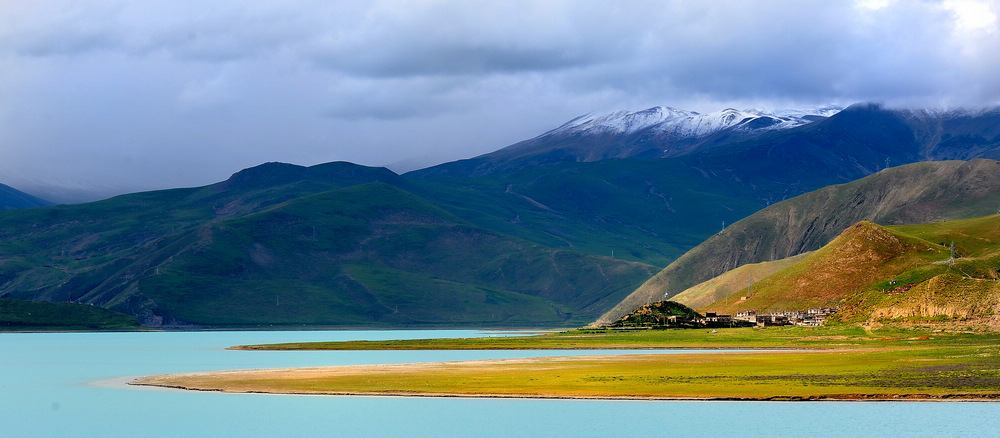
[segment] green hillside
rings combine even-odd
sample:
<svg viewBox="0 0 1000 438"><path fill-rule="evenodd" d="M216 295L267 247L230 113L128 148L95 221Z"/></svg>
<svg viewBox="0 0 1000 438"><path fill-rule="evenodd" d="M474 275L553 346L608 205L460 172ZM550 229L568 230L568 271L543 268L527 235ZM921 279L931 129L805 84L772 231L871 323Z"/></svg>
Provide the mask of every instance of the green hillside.
<svg viewBox="0 0 1000 438"><path fill-rule="evenodd" d="M137 288L162 307L169 317L200 324L251 324L255 323L329 325L403 324L552 325L584 322L628 292L628 284L639 283L652 272L644 265L546 248L472 226L422 199L387 184L375 183L301 198L262 212L205 226L181 251L171 251L171 260L158 266L158 272L140 281Z"/></svg>
<svg viewBox="0 0 1000 438"><path fill-rule="evenodd" d="M152 312L152 304L132 288L134 280L145 275L169 257L169 249L198 236L194 232L205 224L252 213L299 196L374 181L390 181L399 177L384 169L363 167L347 163L330 163L308 168L278 163L268 163L233 175L228 181L199 188L179 189L130 194L92 203L0 212L0 297L57 302L80 302L114 309L136 316L146 325L172 324Z"/></svg>
<svg viewBox="0 0 1000 438"><path fill-rule="evenodd" d="M623 159L592 162L563 162L524 167L502 173L455 177L408 177L405 188L443 207L474 224L555 248L571 249L597 255L607 256L664 266L720 229L723 223L731 223L758 210L767 204L761 197L780 197L784 188L777 184L761 184L753 188L740 181L717 177L678 161L647 159Z"/></svg>
<svg viewBox="0 0 1000 438"><path fill-rule="evenodd" d="M0 296L19 299L92 304L134 315L146 326L241 326L274 325L349 326L443 326L450 325L503 326L574 325L588 322L613 305L656 270L649 265L548 247L476 226L402 188L399 177L386 170L339 163L309 167L272 163L240 172L227 181L206 187L134 194L95 203L6 212L0 218Z"/></svg>

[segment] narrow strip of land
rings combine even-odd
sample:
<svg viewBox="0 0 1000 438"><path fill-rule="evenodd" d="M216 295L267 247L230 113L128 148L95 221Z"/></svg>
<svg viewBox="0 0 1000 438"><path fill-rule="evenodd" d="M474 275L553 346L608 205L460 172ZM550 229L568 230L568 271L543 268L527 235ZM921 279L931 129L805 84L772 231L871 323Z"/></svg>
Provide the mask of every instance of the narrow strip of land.
<svg viewBox="0 0 1000 438"><path fill-rule="evenodd" d="M576 330L531 336L463 338L445 338L371 341L367 340L351 341L293 343L236 346L230 348L240 350L483 350L561 350L680 349L819 349L853 347L866 347L873 343L885 344L889 341L911 341L927 337L925 332L892 331L873 335L861 329L800 328L790 327L782 329L767 329L673 330Z"/></svg>
<svg viewBox="0 0 1000 438"><path fill-rule="evenodd" d="M1000 371L995 344L964 339L943 345L896 342L889 347L844 348L810 351L725 352L588 356L314 368L253 370L154 376L136 380L133 384L211 391L303 394L545 398L725 400L1000 400Z"/></svg>

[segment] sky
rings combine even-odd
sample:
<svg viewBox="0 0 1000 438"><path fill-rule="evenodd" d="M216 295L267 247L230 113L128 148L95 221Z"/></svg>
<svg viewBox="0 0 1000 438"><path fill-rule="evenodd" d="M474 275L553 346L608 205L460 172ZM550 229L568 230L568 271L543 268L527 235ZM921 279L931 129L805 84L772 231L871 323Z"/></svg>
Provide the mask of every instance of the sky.
<svg viewBox="0 0 1000 438"><path fill-rule="evenodd" d="M486 153L538 135L582 114L643 109L658 105L705 112L729 107L771 109L874 101L897 106L943 107L1000 105L1000 0L716 1L540 1L414 0L370 1L0 0L0 182L58 202L78 202L134 191L205 185L222 180L240 169L271 161L308 165L342 160L403 171Z"/></svg>

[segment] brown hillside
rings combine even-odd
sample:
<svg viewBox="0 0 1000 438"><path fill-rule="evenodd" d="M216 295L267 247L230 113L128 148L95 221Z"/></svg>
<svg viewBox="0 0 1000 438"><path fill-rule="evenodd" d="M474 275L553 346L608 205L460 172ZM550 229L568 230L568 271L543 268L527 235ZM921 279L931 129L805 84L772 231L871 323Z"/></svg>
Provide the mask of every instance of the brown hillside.
<svg viewBox="0 0 1000 438"><path fill-rule="evenodd" d="M734 313L745 310L756 310L760 312L795 310L803 310L814 307L840 307L845 299L874 284L920 265L947 258L950 251L939 245L916 238L897 233L870 222L860 222L846 230L829 244L790 267L769 277L754 285L752 291L742 290L738 293L698 310L722 313Z"/></svg>

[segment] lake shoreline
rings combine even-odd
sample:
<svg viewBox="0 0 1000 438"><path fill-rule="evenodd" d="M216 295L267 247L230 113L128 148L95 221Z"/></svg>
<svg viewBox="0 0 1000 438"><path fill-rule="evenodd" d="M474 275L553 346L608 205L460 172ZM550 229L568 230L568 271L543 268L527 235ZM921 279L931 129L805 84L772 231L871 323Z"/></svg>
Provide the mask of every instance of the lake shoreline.
<svg viewBox="0 0 1000 438"><path fill-rule="evenodd" d="M537 399L570 400L758 401L1000 401L1000 393L981 386L954 388L912 386L903 388L851 381L852 375L817 374L816 369L826 369L834 361L863 359L866 363L885 350L851 348L834 350L763 350L680 352L672 354L653 354L547 357L321 367L253 369L148 376L131 381L129 385L213 392L300 395ZM811 363L808 368L771 372L784 364L804 361ZM938 368L925 368L920 373L936 373ZM884 363L895 362L893 358L877 360Z"/></svg>
<svg viewBox="0 0 1000 438"><path fill-rule="evenodd" d="M508 396L503 398L363 395L280 395L264 393L215 393L164 387L127 385L142 376L216 371L514 359L544 355L583 356L593 352L430 351L236 352L225 349L232 345L346 340L418 339L432 337L467 338L481 335L479 331L357 332L168 332L0 334L0 409L6 419L3 436L67 436L134 437L138 431L151 438L185 436L376 436L505 438L512 436L566 438L592 436L640 436L667 427L673 436L700 436L708 429L716 436L774 434L775 423L785 430L832 430L847 435L896 436L982 436L995 429L1000 413L1000 400L988 402L876 401L796 403L711 400L593 399L546 399ZM931 351L897 356L899 366L942 369L917 373L959 377L984 370L1000 370L985 353L1000 351L1000 337L960 337L985 349L957 347L939 362ZM745 373L761 376L777 368L787 375L810 371L789 361L795 358L824 356L820 353L718 355L727 362L744 357L783 361ZM757 336L777 338L773 345L811 347L815 342L778 342L781 338L831 334L828 330L769 330ZM947 391L971 393L1000 392L992 381ZM683 375L717 376L723 371L685 364ZM629 369L620 368L609 374L582 371L562 382L621 374ZM868 342L847 340L833 342L849 347L870 347L899 343L890 341ZM913 342L914 347L963 344L934 336L934 340ZM560 385L560 380L531 382L545 394L549 383ZM860 362L877 365L882 363L873 351ZM702 338L731 337L727 330L714 334L700 333ZM668 340L649 332L654 341L670 341L686 333L673 333ZM876 336L911 337L911 333L880 333ZM961 363L971 363L971 368L948 371ZM429 389L410 383L397 389ZM983 378L1000 377L1000 371L984 373ZM832 388L812 388L843 393L856 392ZM898 392L897 388L885 388L877 392ZM818 372L828 374L831 369L824 365ZM462 378L442 383L461 384ZM751 346L763 343L731 342ZM854 379L853 366L845 370ZM635 352L647 356L660 352ZM433 387L442 390L467 388ZM609 387L624 383L609 381Z"/></svg>
<svg viewBox="0 0 1000 438"><path fill-rule="evenodd" d="M487 393L481 394L394 392L366 392L362 391L352 392L337 391L325 392L305 391L295 392L236 390L199 388L190 386L149 383L142 382L144 377L125 383L130 386L188 391L236 394L306 396L353 397L399 397L422 398L452 398L534 400L588 400L611 401L677 401L690 402L694 401L715 402L995 402L1000 401L1000 393L990 394L951 394L940 396L925 394L840 394L816 396L724 397L670 397L648 396L568 396L548 394L505 394Z"/></svg>

